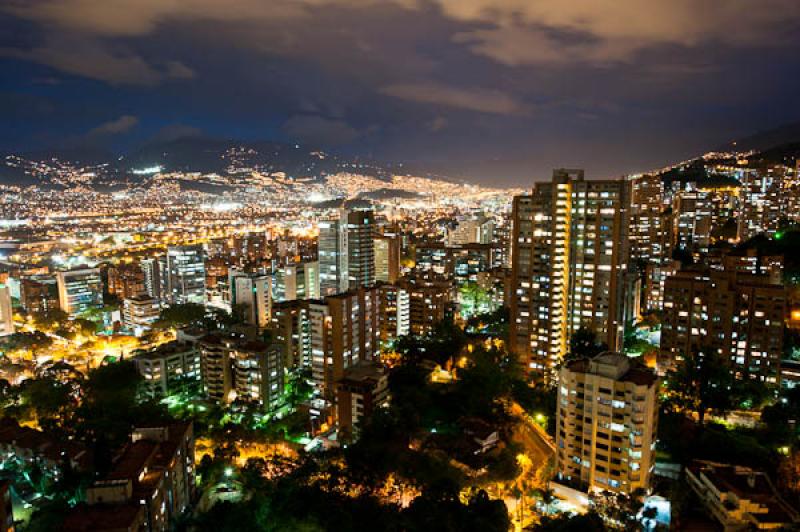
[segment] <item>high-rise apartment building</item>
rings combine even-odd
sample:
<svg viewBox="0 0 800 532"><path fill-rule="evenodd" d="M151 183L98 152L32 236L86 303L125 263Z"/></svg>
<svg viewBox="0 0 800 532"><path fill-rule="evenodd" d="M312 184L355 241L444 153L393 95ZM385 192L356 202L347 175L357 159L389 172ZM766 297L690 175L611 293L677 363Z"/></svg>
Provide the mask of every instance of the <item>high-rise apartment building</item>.
<svg viewBox="0 0 800 532"><path fill-rule="evenodd" d="M144 270L137 264L129 263L120 263L122 264L109 266L107 271L108 281L108 292L117 296L121 299L126 299L146 293L145 276Z"/></svg>
<svg viewBox="0 0 800 532"><path fill-rule="evenodd" d="M23 278L20 280L20 304L30 314L47 313L54 309L59 308L59 293L57 280L53 277L41 275Z"/></svg>
<svg viewBox="0 0 800 532"><path fill-rule="evenodd" d="M409 294L403 287L391 284L379 284L380 292L380 333L381 341L387 342L410 333L410 301Z"/></svg>
<svg viewBox="0 0 800 532"><path fill-rule="evenodd" d="M100 269L83 266L71 270L57 272L57 279L60 305L62 310L73 316L94 308L100 308L103 304L103 286Z"/></svg>
<svg viewBox="0 0 800 532"><path fill-rule="evenodd" d="M232 267L229 271L229 279L230 301L231 307L234 311L241 310L245 323L256 326L260 329L266 328L270 325L272 305L272 277L266 274L244 272Z"/></svg>
<svg viewBox="0 0 800 532"><path fill-rule="evenodd" d="M276 301L285 301L309 299L320 299L320 269L318 261L304 261L302 262L293 262L276 267L274 274L273 294Z"/></svg>
<svg viewBox="0 0 800 532"><path fill-rule="evenodd" d="M655 464L657 421L657 380L654 372L622 354L607 352L590 359L571 360L560 368L557 407L556 444L557 478L584 491L608 491L629 494L640 488L649 489Z"/></svg>
<svg viewBox="0 0 800 532"><path fill-rule="evenodd" d="M346 221L339 217L319 221L318 257L319 263L320 295L323 297L347 291L349 285L348 268L348 261L349 257Z"/></svg>
<svg viewBox="0 0 800 532"><path fill-rule="evenodd" d="M244 339L235 335L208 335L198 343L201 354L201 368L205 393L211 400L224 404L237 400L255 403L267 410L276 407L284 388L283 353L279 345Z"/></svg>
<svg viewBox="0 0 800 532"><path fill-rule="evenodd" d="M445 280L426 279L419 277L408 277L402 279L395 284L407 294L408 300L408 326L409 332L416 335L423 336L430 333L435 325L444 319L452 299L452 287L450 282Z"/></svg>
<svg viewBox="0 0 800 532"><path fill-rule="evenodd" d="M632 179L631 196L631 227L630 232L631 258L639 262L659 264L671 254L671 249L667 249L669 241L669 232L662 226L664 206L664 189L662 177L656 174L636 176Z"/></svg>
<svg viewBox="0 0 800 532"><path fill-rule="evenodd" d="M159 260L156 258L145 258L139 261L139 265L143 272L144 278L143 284L145 292L150 296L160 301L165 297L162 290L161 271Z"/></svg>
<svg viewBox="0 0 800 532"><path fill-rule="evenodd" d="M308 315L311 344L311 361L312 379L322 396L329 401L335 401L335 384L342 376L345 370L363 361L374 361L380 352L380 324L379 320L380 304L380 289L376 287L358 289L328 297L321 301L309 301L308 306Z"/></svg>
<svg viewBox="0 0 800 532"><path fill-rule="evenodd" d="M629 182L622 180L585 180L582 170L562 170L555 170L551 182L535 184L531 195L514 198L513 221L510 342L512 350L520 356L531 374L552 377L552 371L567 351L570 337L579 327L590 330L613 350L620 346L626 315L624 292L628 259L628 233L630 202Z"/></svg>
<svg viewBox="0 0 800 532"><path fill-rule="evenodd" d="M190 303L203 304L206 298L205 261L204 251L201 245L193 245L189 246L168 246L166 257L166 299L171 304L179 304Z"/></svg>
<svg viewBox="0 0 800 532"><path fill-rule="evenodd" d="M765 276L727 271L716 271L705 269L692 269L678 272L665 281L661 341L660 348L664 365L668 365L694 351L714 350L729 363L738 378L755 378L772 385L778 384L783 346L783 328L787 313L787 301L784 286Z"/></svg>
<svg viewBox="0 0 800 532"><path fill-rule="evenodd" d="M341 213L346 219L346 230L348 242L348 288L353 289L372 286L375 282L374 236L376 231L374 213L371 209L354 209Z"/></svg>
<svg viewBox="0 0 800 532"><path fill-rule="evenodd" d="M173 341L159 346L151 350L137 353L133 358L139 372L142 376L148 392L155 397L163 397L183 391L198 392L202 388L201 355L197 345L191 342Z"/></svg>
<svg viewBox="0 0 800 532"><path fill-rule="evenodd" d="M400 264L401 244L399 236L384 233L385 234L374 237L375 282L393 283L400 277Z"/></svg>
<svg viewBox="0 0 800 532"><path fill-rule="evenodd" d="M446 240L448 246L455 246L467 244L491 244L493 240L494 224L493 220L482 215L476 217L463 219L458 221L455 227L447 231Z"/></svg>

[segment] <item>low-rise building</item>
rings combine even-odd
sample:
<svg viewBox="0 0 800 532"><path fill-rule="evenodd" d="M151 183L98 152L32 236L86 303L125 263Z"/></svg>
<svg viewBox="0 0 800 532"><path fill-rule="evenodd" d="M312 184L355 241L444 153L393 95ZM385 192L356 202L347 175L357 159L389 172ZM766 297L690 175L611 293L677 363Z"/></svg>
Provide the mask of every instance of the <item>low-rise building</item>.
<svg viewBox="0 0 800 532"><path fill-rule="evenodd" d="M200 351L195 344L189 342L173 341L159 346L151 350L137 353L134 357L134 361L139 372L143 377L151 395L156 396L167 396L182 391L200 391L202 382L201 369L201 358Z"/></svg>
<svg viewBox="0 0 800 532"><path fill-rule="evenodd" d="M700 461L685 469L687 482L708 511L723 527L725 531L764 530L782 530L795 529L800 523L800 514L785 501L765 473L741 466L718 464L710 462Z"/></svg>

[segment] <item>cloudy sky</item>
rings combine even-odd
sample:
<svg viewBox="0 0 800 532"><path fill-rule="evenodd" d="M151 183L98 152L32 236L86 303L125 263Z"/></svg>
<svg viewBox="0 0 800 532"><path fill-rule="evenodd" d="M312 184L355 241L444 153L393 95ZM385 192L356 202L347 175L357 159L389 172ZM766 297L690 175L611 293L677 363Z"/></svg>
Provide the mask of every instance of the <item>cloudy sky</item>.
<svg viewBox="0 0 800 532"><path fill-rule="evenodd" d="M217 137L286 140L392 161L422 162L433 168L488 183L523 184L546 177L553 166L584 166L590 176L602 177L661 166L714 147L725 141L800 119L800 2L793 0L1 0L0 5L0 150L17 150L93 143L121 151L152 139L201 133Z"/></svg>

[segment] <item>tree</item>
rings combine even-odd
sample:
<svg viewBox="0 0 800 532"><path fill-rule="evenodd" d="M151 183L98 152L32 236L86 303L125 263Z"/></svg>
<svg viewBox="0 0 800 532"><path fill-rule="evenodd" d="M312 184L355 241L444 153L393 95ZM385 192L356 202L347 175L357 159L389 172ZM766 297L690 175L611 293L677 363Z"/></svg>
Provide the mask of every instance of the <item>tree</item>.
<svg viewBox="0 0 800 532"><path fill-rule="evenodd" d="M570 347L569 352L565 358L566 360L581 358L591 358L607 350L607 346L598 341L594 332L585 327L580 327L570 336Z"/></svg>
<svg viewBox="0 0 800 532"><path fill-rule="evenodd" d="M206 316L206 310L204 305L193 303L180 304L172 305L161 311L159 319L157 323L159 326L167 328L172 327L174 328L192 324L198 324L202 322Z"/></svg>
<svg viewBox="0 0 800 532"><path fill-rule="evenodd" d="M71 387L54 379L48 378L40 378L31 380L25 382L22 388L21 395L23 402L33 408L40 422L46 420L51 420L57 417L63 418L69 408L74 402Z"/></svg>
<svg viewBox="0 0 800 532"><path fill-rule="evenodd" d="M719 354L712 349L695 349L682 360L668 376L668 388L679 407L685 410L689 410L697 413L700 425L704 424L705 414L710 411L722 414L730 410L734 404L732 394L734 379L730 369Z"/></svg>
<svg viewBox="0 0 800 532"><path fill-rule="evenodd" d="M602 518L595 512L589 512L585 514L571 515L564 512L556 517L544 517L539 524L533 526L531 530L538 532L604 532L606 528Z"/></svg>

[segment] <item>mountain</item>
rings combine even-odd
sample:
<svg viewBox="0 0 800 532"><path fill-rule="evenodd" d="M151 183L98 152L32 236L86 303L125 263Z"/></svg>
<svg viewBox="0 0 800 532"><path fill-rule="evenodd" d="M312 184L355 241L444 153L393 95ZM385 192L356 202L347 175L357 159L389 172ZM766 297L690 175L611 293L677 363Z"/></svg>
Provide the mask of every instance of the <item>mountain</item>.
<svg viewBox="0 0 800 532"><path fill-rule="evenodd" d="M240 141L197 136L192 136L170 140L152 142L123 155L116 155L100 150L81 149L45 151L17 154L7 154L0 165L0 184L39 184L45 186L60 184L59 174L92 172L96 175L91 184L109 186L115 183L140 182L155 168L164 173L173 172L212 174L235 177L251 175L254 170L263 174L282 173L291 178L320 179L328 175L343 172L356 173L388 181L392 175L406 173L403 166L355 157L344 157L292 144L266 141Z"/></svg>
<svg viewBox="0 0 800 532"><path fill-rule="evenodd" d="M781 146L800 143L800 122L794 122L785 124L776 128L765 130L725 144L715 151L736 151L741 152L756 151L760 152Z"/></svg>

